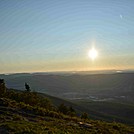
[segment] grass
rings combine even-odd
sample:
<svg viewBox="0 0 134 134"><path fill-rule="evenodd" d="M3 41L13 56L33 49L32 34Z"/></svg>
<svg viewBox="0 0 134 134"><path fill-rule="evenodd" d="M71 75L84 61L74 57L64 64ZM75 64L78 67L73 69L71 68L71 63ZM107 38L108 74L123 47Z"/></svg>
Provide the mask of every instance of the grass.
<svg viewBox="0 0 134 134"><path fill-rule="evenodd" d="M7 98L1 98L0 101L0 133L4 134L8 133L15 134L133 134L134 132L134 127L115 122L110 123L102 121L97 120L85 119L85 120L80 118L76 116L72 117L68 115L65 115L53 109L47 109L43 107L39 107L35 105L31 106L33 105L26 104L23 102L18 102L14 100Z"/></svg>

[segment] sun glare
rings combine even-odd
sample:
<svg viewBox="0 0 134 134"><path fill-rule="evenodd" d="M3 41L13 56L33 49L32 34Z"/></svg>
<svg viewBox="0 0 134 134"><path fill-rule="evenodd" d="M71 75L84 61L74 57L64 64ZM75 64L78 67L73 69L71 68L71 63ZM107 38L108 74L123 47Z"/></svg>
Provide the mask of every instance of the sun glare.
<svg viewBox="0 0 134 134"><path fill-rule="evenodd" d="M96 49L95 48L91 48L93 49L89 50L88 56L90 56L88 57L92 59L90 60L95 60L98 55L98 53Z"/></svg>

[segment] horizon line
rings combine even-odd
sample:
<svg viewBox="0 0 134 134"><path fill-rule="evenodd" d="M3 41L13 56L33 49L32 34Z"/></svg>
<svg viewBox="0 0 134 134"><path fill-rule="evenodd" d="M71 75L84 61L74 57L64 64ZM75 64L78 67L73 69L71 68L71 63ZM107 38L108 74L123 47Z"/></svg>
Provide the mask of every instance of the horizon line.
<svg viewBox="0 0 134 134"><path fill-rule="evenodd" d="M0 73L0 75L5 75L18 74L29 74L42 73L60 73L67 72L65 73L70 72L74 73L79 72L98 72L105 71L103 72L107 71L105 72L109 71L107 72L113 72L113 71L117 73L122 73L126 71L134 71L134 69L106 69L108 70L103 69L101 70L67 70L61 71L63 70L59 71L58 70L56 71L39 71L35 72L37 71L33 72L27 72L29 71L25 72L15 72L7 73L9 72L5 73Z"/></svg>

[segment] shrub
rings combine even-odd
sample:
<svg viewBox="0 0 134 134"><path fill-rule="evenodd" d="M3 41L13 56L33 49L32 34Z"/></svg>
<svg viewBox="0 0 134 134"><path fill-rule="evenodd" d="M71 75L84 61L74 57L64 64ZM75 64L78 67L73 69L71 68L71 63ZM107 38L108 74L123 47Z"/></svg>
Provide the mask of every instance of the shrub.
<svg viewBox="0 0 134 134"><path fill-rule="evenodd" d="M6 92L6 88L5 84L4 79L0 79L0 97L3 97Z"/></svg>
<svg viewBox="0 0 134 134"><path fill-rule="evenodd" d="M88 114L84 112L83 114L82 112L81 119L88 119Z"/></svg>

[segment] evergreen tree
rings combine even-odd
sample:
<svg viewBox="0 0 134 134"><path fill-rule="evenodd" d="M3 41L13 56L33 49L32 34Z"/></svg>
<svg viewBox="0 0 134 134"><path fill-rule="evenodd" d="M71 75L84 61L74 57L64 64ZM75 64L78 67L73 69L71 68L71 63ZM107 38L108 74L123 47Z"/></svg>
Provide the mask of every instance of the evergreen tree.
<svg viewBox="0 0 134 134"><path fill-rule="evenodd" d="M31 91L30 86L26 83L25 82L25 87L26 91L30 92Z"/></svg>
<svg viewBox="0 0 134 134"><path fill-rule="evenodd" d="M63 102L58 108L58 111L64 114L67 114L68 113L68 109L64 104Z"/></svg>
<svg viewBox="0 0 134 134"><path fill-rule="evenodd" d="M75 111L72 107L71 105L69 108L70 113L71 112L74 112L75 114Z"/></svg>
<svg viewBox="0 0 134 134"><path fill-rule="evenodd" d="M71 116L76 116L76 112L72 107L71 105L68 109L68 114Z"/></svg>

